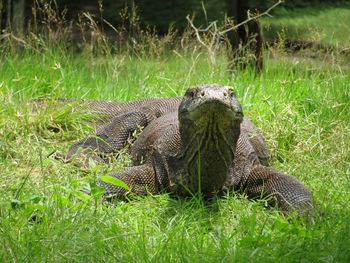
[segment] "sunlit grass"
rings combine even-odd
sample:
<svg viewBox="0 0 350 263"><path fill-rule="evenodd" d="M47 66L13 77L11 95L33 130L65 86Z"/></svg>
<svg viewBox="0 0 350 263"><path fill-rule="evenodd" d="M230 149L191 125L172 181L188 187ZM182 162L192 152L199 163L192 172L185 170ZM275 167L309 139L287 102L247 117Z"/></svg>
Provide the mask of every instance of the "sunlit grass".
<svg viewBox="0 0 350 263"><path fill-rule="evenodd" d="M94 261L135 262L281 262L350 262L350 256L350 87L350 71L335 60L321 59L310 60L288 55L281 49L266 53L266 62L262 75L256 75L252 70L238 71L233 75L228 73L226 53L218 53L214 66L206 53L197 48L172 51L156 56L151 56L145 52L137 55L122 51L104 56L88 53L76 53L59 47L38 52L31 50L1 54L0 68L0 262L89 262ZM110 204L103 203L100 189L96 186L95 178L108 170L121 169L130 162L125 152L112 167L93 166L88 172L68 164L63 164L48 156L54 151L65 151L71 143L93 132L94 127L87 122L84 115L71 112L70 107L55 104L33 109L32 98L51 97L127 100L145 97L165 97L181 95L188 86L204 83L216 83L235 86L245 112L262 131L271 150L271 165L300 179L312 191L316 205L312 221L295 216L287 217L272 208L266 209L263 201L253 202L235 193L209 201L176 199L165 194L135 198L128 202L120 201ZM81 193L86 188L93 194L89 197Z"/></svg>
<svg viewBox="0 0 350 263"><path fill-rule="evenodd" d="M193 262L234 261L245 262L249 260L256 262L275 261L281 257L289 262L310 261L326 261L347 262L349 255L349 179L350 134L349 117L350 75L347 69L316 67L310 70L310 64L294 64L288 60L269 60L262 75L256 76L250 71L237 72L234 78L228 74L224 56L218 57L217 65L211 65L205 53L197 53L198 57L185 55L181 58L176 54L158 58L136 58L123 53L108 58L94 57L89 59L77 55L63 53L19 56L9 55L1 63L1 96L2 106L0 111L1 135L1 222L0 226L1 240L0 258L4 261L98 261L103 258L120 261L189 261ZM59 110L54 106L33 111L27 101L36 97L77 97L127 100L141 97L181 95L188 86L199 83L221 83L235 86L246 113L262 130L272 151L272 166L299 178L311 189L315 198L316 206L313 224L297 218L288 219L272 209L264 209L263 203L255 203L235 194L203 204L197 200L177 200L165 195L144 197L130 202L118 202L114 205L103 205L95 183L96 176L103 173L103 169L97 167L88 173L80 170L71 165L65 165L46 157L54 150L65 150L73 141L89 134L91 130L77 114L71 114L68 107ZM80 190L88 187L95 190L92 197L81 196ZM49 130L51 126L59 127L58 134ZM119 169L127 161L119 159Z"/></svg>
<svg viewBox="0 0 350 263"><path fill-rule="evenodd" d="M348 21L350 16L350 4L345 5L331 6L318 6L307 8L297 8L293 10L284 9L282 6L277 9L274 16L270 18L264 18L263 21L264 32L267 37L276 37L277 32L281 33L283 37L294 39L312 41L327 45L329 44L345 48L350 46L350 30Z"/></svg>

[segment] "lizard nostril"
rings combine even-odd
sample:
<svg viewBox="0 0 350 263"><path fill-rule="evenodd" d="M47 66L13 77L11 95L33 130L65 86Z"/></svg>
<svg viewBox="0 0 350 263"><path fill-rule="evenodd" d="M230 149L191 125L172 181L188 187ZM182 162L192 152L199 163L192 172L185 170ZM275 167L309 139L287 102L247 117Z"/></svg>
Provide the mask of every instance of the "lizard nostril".
<svg viewBox="0 0 350 263"><path fill-rule="evenodd" d="M202 98L205 94L205 91L202 91L201 94Z"/></svg>

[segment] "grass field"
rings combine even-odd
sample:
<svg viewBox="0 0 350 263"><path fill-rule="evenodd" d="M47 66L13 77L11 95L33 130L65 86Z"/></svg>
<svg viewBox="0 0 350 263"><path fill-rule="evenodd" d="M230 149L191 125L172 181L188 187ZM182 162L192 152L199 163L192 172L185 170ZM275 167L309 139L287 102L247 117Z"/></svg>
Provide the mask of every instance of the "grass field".
<svg viewBox="0 0 350 263"><path fill-rule="evenodd" d="M332 7L325 5L315 4L315 6L306 8L296 8L292 10L286 9L282 5L276 8L273 17L266 17L262 20L265 36L269 38L275 38L279 33L283 37L287 37L291 39L313 41L325 45L331 45L342 48L348 48L350 44L350 29L348 25L348 21L350 16L350 3L345 4Z"/></svg>
<svg viewBox="0 0 350 263"><path fill-rule="evenodd" d="M305 60L297 62L282 51L267 54L263 74L256 76L250 69L228 75L225 56L219 52L215 64L211 64L207 54L199 49L186 51L166 52L158 56L150 56L146 53L134 54L123 52L107 56L94 55L90 53L75 53L57 47L38 53L31 49L20 54L10 51L2 53L0 63L0 176L0 262L134 262L278 262L350 262L350 69L326 60ZM101 203L101 192L95 183L95 177L106 173L102 166L94 166L88 171L79 169L69 164L63 164L47 156L54 150L64 151L76 140L91 133L93 129L84 120L84 116L70 112L69 106L58 109L50 106L33 110L28 100L37 97L81 97L95 99L129 100L144 97L164 97L181 95L187 87L201 83L217 83L235 86L245 112L262 131L272 153L271 166L300 178L312 191L316 205L312 221L293 216L287 217L275 210L264 208L264 201L249 201L244 196L234 193L206 202L196 199L188 200L174 199L165 194L135 198L128 202L120 201L110 204ZM129 162L124 153L112 168L119 170ZM92 196L82 195L81 189L91 189Z"/></svg>

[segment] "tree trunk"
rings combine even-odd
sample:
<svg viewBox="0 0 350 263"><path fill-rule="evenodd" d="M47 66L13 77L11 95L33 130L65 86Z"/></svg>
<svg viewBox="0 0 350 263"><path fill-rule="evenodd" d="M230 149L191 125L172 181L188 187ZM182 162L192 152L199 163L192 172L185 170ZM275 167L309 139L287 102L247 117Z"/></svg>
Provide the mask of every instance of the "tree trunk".
<svg viewBox="0 0 350 263"><path fill-rule="evenodd" d="M8 0L2 0L1 3L1 9L0 26L0 34L5 30L7 26L8 16Z"/></svg>
<svg viewBox="0 0 350 263"><path fill-rule="evenodd" d="M231 56L235 57L233 53L237 51L239 47L239 39L238 32L236 31L229 31L227 35L231 48L231 52L232 52ZM237 18L237 4L238 0L227 0L227 16L233 20L236 18Z"/></svg>
<svg viewBox="0 0 350 263"><path fill-rule="evenodd" d="M24 23L23 30L24 34L28 34L29 31L30 33L32 22L32 10L34 2L34 0L25 0L24 3Z"/></svg>
<svg viewBox="0 0 350 263"><path fill-rule="evenodd" d="M233 70L237 68L246 68L247 66L251 66L255 68L257 72L261 71L263 66L262 47L263 43L263 39L261 34L260 25L257 20L252 20L244 25L240 26L237 30L229 32L227 36L231 47L231 55L229 56L230 62L230 70ZM241 0L227 0L227 16L234 20L236 24L240 23L248 19L247 13L248 9L248 5L247 1Z"/></svg>
<svg viewBox="0 0 350 263"><path fill-rule="evenodd" d="M32 7L34 0L19 0L15 1L11 0L1 0L1 10L0 25L1 33L4 29L9 28L13 32L26 34L30 28L30 23L32 15Z"/></svg>

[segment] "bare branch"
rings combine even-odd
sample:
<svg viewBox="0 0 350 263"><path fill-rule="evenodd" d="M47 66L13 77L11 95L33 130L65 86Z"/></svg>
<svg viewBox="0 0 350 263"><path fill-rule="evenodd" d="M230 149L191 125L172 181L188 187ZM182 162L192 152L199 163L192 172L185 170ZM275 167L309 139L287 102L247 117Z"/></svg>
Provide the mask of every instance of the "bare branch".
<svg viewBox="0 0 350 263"><path fill-rule="evenodd" d="M199 34L199 31L195 26L192 21L189 17L189 15L187 15L186 18L188 21L193 30L194 30L198 41L201 45L206 46L206 45L201 38ZM208 27L207 29L208 31L210 27Z"/></svg>
<svg viewBox="0 0 350 263"><path fill-rule="evenodd" d="M244 21L221 31L219 29L217 25L217 21L212 22L204 29L197 28L193 23L188 14L186 18L190 26L193 30L200 45L207 49L211 62L215 65L215 53L218 48L218 44L221 38L227 33L231 31L235 30L239 27L253 20L255 20L265 15L270 16L269 12L285 0L279 0L264 12L255 16L251 16L249 9L247 12L247 16L248 18ZM205 40L201 37L201 33L209 33L211 40L205 39Z"/></svg>
<svg viewBox="0 0 350 263"><path fill-rule="evenodd" d="M249 9L247 13L248 15L248 19L239 23L234 26L227 29L223 31L219 32L219 34L223 35L231 31L235 30L239 27L253 20L255 20L263 16L268 15L266 16L271 16L269 13L270 11L279 5L284 2L284 0L280 0L277 2L269 8L264 12L252 17L251 18L250 13Z"/></svg>

